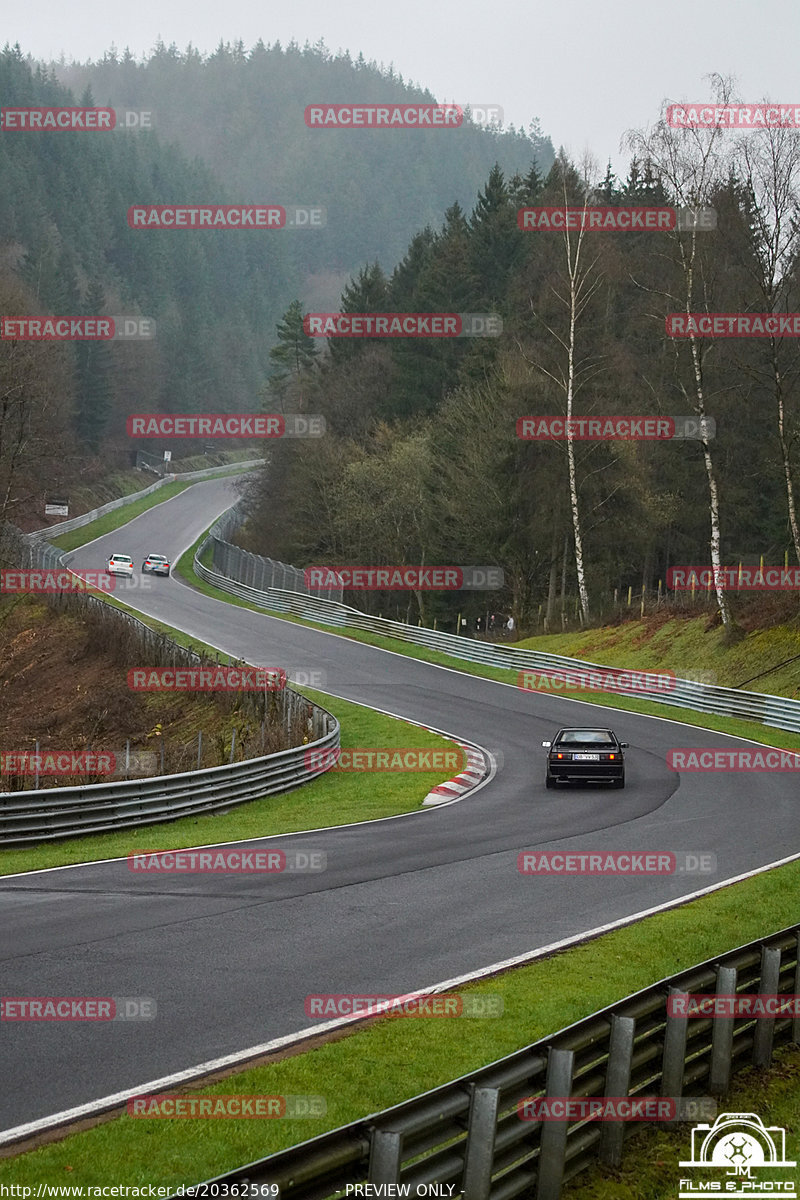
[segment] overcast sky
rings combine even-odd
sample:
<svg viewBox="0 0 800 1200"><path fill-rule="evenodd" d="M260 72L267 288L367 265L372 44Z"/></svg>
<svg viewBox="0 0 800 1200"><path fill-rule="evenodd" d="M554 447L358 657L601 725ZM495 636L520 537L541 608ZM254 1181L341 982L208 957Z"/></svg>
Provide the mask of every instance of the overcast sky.
<svg viewBox="0 0 800 1200"><path fill-rule="evenodd" d="M656 119L662 99L691 101L709 99L708 73L734 74L745 101L800 102L800 75L797 64L800 35L800 4L795 0L668 0L615 0L610 5L588 0L407 0L392 4L382 0L294 0L230 0L209 5L197 0L140 0L127 5L100 0L39 0L6 7L1 36L36 58L98 59L112 43L141 57L161 38L182 50L190 42L201 51L212 51L219 42L241 40L250 48L257 40L306 43L323 39L333 53L342 48L394 67L397 72L431 90L439 101L501 105L507 122L525 126L536 116L556 147L563 144L576 160L588 147L603 165L609 158L623 172L629 158L618 150L625 129L644 126Z"/></svg>

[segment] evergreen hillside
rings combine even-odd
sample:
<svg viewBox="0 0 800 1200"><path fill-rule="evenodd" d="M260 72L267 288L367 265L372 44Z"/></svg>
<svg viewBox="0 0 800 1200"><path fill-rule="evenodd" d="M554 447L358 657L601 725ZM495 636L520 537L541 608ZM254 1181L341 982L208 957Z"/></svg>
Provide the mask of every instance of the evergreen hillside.
<svg viewBox="0 0 800 1200"><path fill-rule="evenodd" d="M59 78L78 95L89 85L98 103L153 112L153 123L162 140L176 142L184 153L201 158L237 201L319 205L327 209L327 226L323 231L291 235L286 262L293 286L286 302L297 294L311 306L334 306L344 282L365 261L378 261L388 271L402 255L412 236L427 225L438 226L453 202L469 209L496 161L508 173L528 170L534 160L544 172L553 164L553 146L532 120L529 131L484 129L465 121L460 128L441 130L328 130L306 128L303 112L309 103L435 103L435 96L389 69L342 52L333 56L322 43L303 46L258 43L248 52L241 43L221 45L207 57L189 45L184 52L160 42L145 62L111 51L98 63L52 65Z"/></svg>

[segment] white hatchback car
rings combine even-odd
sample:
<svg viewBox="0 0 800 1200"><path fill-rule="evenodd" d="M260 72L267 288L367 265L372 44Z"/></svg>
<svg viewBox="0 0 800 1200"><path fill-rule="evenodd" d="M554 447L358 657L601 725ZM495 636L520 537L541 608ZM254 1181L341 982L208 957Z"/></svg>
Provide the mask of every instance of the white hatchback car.
<svg viewBox="0 0 800 1200"><path fill-rule="evenodd" d="M134 566L132 558L128 556L119 554L112 554L109 559L107 569L109 574L133 577L134 570Z"/></svg>

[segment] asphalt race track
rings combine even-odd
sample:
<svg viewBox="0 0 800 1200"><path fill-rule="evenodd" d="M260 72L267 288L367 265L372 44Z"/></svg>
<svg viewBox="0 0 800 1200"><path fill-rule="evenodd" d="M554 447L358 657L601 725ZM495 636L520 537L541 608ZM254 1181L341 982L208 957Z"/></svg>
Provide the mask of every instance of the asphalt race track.
<svg viewBox="0 0 800 1200"><path fill-rule="evenodd" d="M401 993L436 983L610 922L782 858L797 848L786 837L796 826L795 786L786 776L688 773L681 777L665 766L669 747L731 746L733 739L674 723L518 690L212 600L173 579L152 578L150 588L119 593L136 607L254 664L326 672L326 691L460 734L501 756L495 779L460 803L365 825L272 839L267 844L325 850L328 870L311 875L133 875L124 860L0 879L0 989L4 996L144 996L156 998L157 1019L147 1022L3 1022L0 1027L4 1085L0 1090L0 1130L9 1128L315 1025L304 1013L304 996L314 993ZM72 555L73 567L103 567L110 552L132 554L137 569L148 551L176 556L236 498L230 479L197 485ZM562 725L605 720L629 743L626 790L545 791L542 741ZM524 877L517 871L517 853L530 848L715 852L716 874L643 877ZM324 828L331 814L320 810L317 824Z"/></svg>

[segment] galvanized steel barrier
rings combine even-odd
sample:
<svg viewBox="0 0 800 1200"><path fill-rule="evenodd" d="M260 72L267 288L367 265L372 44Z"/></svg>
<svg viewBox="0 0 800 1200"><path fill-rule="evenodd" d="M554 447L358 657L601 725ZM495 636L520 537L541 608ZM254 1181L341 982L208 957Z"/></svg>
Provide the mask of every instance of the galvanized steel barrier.
<svg viewBox="0 0 800 1200"><path fill-rule="evenodd" d="M330 765L324 754L315 760L324 764L312 767L307 751L340 746L340 725L333 715L292 692L300 703L313 709L313 738L306 744L258 758L198 771L109 783L0 794L0 845L9 846L150 824L232 807L253 799L285 792L322 774Z"/></svg>
<svg viewBox="0 0 800 1200"><path fill-rule="evenodd" d="M320 624L371 632L435 650L462 660L513 671L559 672L614 672L623 676L625 671L568 657L489 643L368 615L342 603L288 587L262 587L269 562L229 544L225 539L242 519L236 505L213 526L196 553L194 568L200 577L215 586L273 612L288 613ZM632 687L616 689L622 694L636 696L657 703L752 721L794 732L800 732L800 701L774 695L712 685L686 678L675 678L660 691ZM206 567L200 560L209 544L213 549L213 568ZM579 690L567 693L578 698ZM303 575L297 568L285 569Z"/></svg>
<svg viewBox="0 0 800 1200"><path fill-rule="evenodd" d="M509 1200L522 1195L540 1200L558 1200L564 1183L598 1162L617 1167L636 1124L620 1120L523 1120L518 1106L526 1099L545 1097L656 1097L697 1099L696 1122L709 1119L707 1100L726 1095L733 1074L746 1066L769 1067L775 1045L800 1041L800 1019L792 1017L739 1017L695 1018L669 1014L668 1000L688 994L800 994L800 924L670 977L485 1067L396 1106L208 1180L206 1184L277 1185L280 1200L323 1200L343 1192L348 1184L394 1185L385 1194L415 1196L418 1185L450 1185L467 1200ZM198 1194L216 1195L209 1187Z"/></svg>

